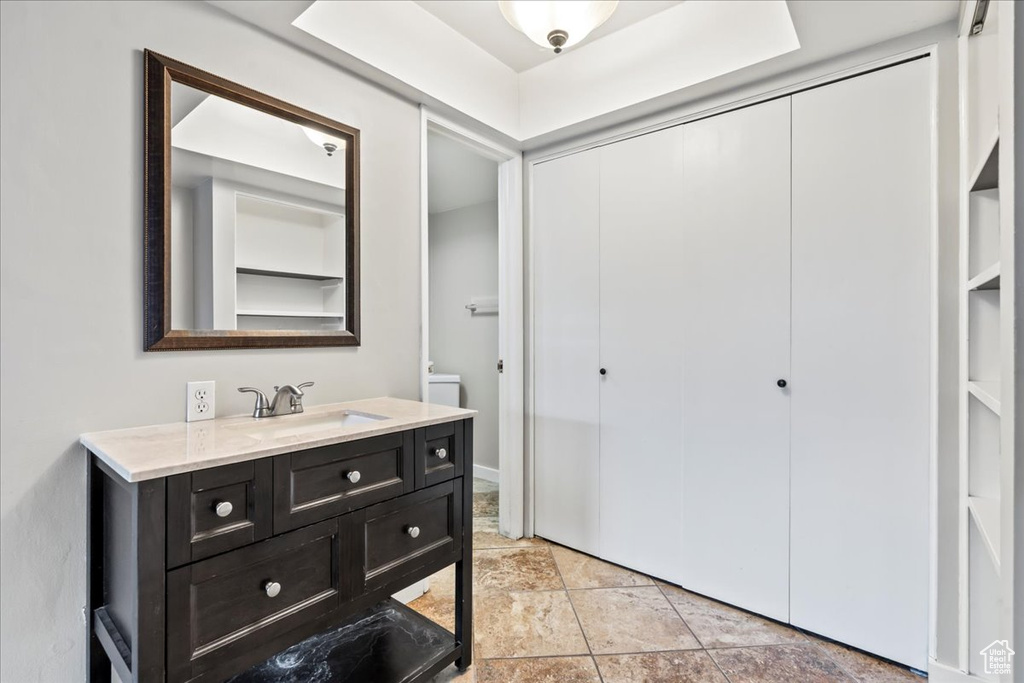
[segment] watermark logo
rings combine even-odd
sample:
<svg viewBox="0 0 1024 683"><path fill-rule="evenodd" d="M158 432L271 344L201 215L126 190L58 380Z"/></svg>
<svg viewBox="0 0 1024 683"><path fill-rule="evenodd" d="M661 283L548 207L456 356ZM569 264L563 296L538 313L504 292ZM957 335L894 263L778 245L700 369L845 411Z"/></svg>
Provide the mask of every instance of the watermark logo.
<svg viewBox="0 0 1024 683"><path fill-rule="evenodd" d="M984 673L994 675L1010 675L1012 672L1012 660L1015 653L1010 647L1007 640L996 640L980 651L984 661Z"/></svg>

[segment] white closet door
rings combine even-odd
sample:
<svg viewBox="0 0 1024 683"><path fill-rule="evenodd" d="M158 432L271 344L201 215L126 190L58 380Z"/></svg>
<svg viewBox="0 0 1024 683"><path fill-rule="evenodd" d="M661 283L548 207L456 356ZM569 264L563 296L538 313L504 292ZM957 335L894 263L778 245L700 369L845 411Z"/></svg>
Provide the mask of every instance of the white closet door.
<svg viewBox="0 0 1024 683"><path fill-rule="evenodd" d="M682 129L678 127L613 144L601 149L600 226L600 327L601 365L608 373L601 377L600 431L601 453L600 503L600 557L663 578L673 578L679 570L682 395L681 351L683 322L678 310L680 297ZM592 377L599 378L597 365L589 369Z"/></svg>
<svg viewBox="0 0 1024 683"><path fill-rule="evenodd" d="M592 150L539 164L533 170L533 205L531 233L533 239L535 398L535 532L542 537L598 555L599 408L598 233L599 150Z"/></svg>
<svg viewBox="0 0 1024 683"><path fill-rule="evenodd" d="M793 288L791 621L796 625L923 670L927 667L929 571L930 315L931 120L930 61L922 59L793 96Z"/></svg>
<svg viewBox="0 0 1024 683"><path fill-rule="evenodd" d="M789 395L777 383L790 377L790 100L785 98L685 125L684 138L682 247L678 266L681 278L673 313L683 319L683 451L682 586L786 622L789 613Z"/></svg>

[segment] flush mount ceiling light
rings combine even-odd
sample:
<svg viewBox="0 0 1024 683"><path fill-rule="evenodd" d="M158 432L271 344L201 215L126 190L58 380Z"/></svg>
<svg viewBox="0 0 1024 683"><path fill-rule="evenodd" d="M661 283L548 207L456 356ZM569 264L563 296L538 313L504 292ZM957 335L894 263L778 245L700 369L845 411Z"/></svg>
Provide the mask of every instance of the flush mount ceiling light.
<svg viewBox="0 0 1024 683"><path fill-rule="evenodd" d="M608 19L617 7L619 0L499 0L498 4L506 20L534 42L544 47L553 47L556 54L564 49L578 43Z"/></svg>
<svg viewBox="0 0 1024 683"><path fill-rule="evenodd" d="M334 152L341 148L345 147L345 140L330 136L318 130L305 126L301 126L303 131L310 141L325 150L328 156L332 156Z"/></svg>

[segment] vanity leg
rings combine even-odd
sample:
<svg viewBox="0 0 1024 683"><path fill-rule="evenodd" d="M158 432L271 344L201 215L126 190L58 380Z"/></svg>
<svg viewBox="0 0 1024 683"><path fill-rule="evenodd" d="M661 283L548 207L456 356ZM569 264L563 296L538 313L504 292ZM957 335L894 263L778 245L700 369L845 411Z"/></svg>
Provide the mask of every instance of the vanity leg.
<svg viewBox="0 0 1024 683"><path fill-rule="evenodd" d="M463 459L463 527L462 560L456 563L455 610L455 638L462 643L462 653L455 663L459 671L465 671L471 665L474 640L473 623L472 543L473 539L473 456L472 448L473 440L473 419L463 420L464 434Z"/></svg>
<svg viewBox="0 0 1024 683"><path fill-rule="evenodd" d="M96 466L90 453L87 460L87 503L86 518L87 566L86 570L87 594L85 617L88 639L86 668L89 683L111 683L111 664L94 628L94 610L106 603L103 588L103 474Z"/></svg>

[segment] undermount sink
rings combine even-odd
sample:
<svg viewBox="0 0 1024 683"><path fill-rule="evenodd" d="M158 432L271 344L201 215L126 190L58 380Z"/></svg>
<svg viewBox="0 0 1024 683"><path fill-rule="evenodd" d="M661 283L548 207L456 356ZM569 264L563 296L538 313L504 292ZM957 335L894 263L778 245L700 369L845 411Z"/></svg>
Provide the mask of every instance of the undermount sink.
<svg viewBox="0 0 1024 683"><path fill-rule="evenodd" d="M387 417L373 414L347 410L345 411L319 415L289 415L266 418L233 426L234 428L243 429L266 437L277 438L293 436L339 428L365 424L387 419Z"/></svg>

